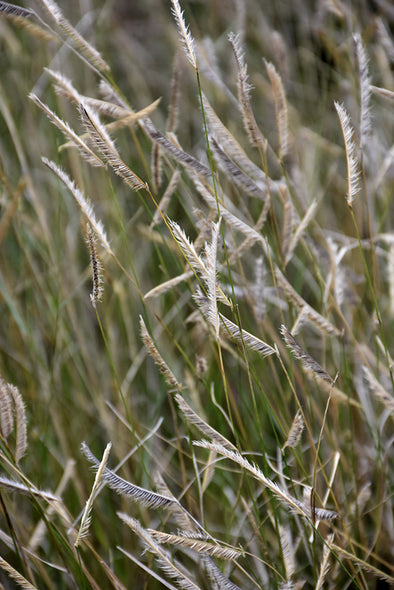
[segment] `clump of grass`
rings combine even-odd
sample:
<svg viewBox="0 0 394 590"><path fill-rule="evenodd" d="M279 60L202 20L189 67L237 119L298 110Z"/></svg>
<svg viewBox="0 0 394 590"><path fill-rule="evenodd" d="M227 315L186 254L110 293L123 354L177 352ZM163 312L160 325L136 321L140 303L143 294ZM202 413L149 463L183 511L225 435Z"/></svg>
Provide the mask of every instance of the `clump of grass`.
<svg viewBox="0 0 394 590"><path fill-rule="evenodd" d="M1 585L28 588L328 588L387 588L394 583L394 548L392 430L394 409L393 350L393 150L391 146L393 77L389 14L382 2L378 8L321 2L315 11L305 1L296 5L236 3L208 17L208 7L152 2L139 6L95 2L77 23L80 7L41 0L31 9L0 1L2 44L8 60L0 88L2 139L0 146L0 299L2 307L0 374L0 501Z"/></svg>

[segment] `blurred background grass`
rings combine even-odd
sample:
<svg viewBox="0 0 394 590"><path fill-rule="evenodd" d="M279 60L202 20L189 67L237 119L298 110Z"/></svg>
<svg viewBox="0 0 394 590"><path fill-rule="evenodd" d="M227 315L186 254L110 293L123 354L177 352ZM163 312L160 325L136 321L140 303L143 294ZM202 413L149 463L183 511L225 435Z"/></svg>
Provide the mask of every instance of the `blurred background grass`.
<svg viewBox="0 0 394 590"><path fill-rule="evenodd" d="M185 488L193 472L183 428L173 414L165 383L143 351L139 331L139 313L147 317L166 362L187 387L190 398L212 426L230 437L227 422L209 399L213 389L220 405L227 410L214 342L197 325L185 323L193 309L192 288L181 285L156 300L143 301L140 294L183 271L183 262L169 240L163 224L148 232L155 209L143 194L132 193L117 176L84 165L74 150L62 150L63 137L27 97L32 90L65 119L78 128L78 116L64 99L55 95L44 66L62 71L84 95L97 96L98 77L57 39L42 39L43 31L21 27L10 19L0 18L0 374L19 388L26 403L29 426L29 449L22 468L38 487L56 489L68 460L76 461L74 475L63 493L64 502L74 517L82 510L92 484L92 475L78 449L84 439L99 456L108 440L113 442L113 456L119 460L163 417L159 433L123 467L122 476L151 489L151 473L159 465L175 495ZM277 132L271 91L262 57L273 62L282 77L288 101L293 148L288 170L301 210L315 197L320 202L316 220L288 272L297 291L319 309L324 285L315 276L326 276L330 268L320 229L356 237L346 206L346 168L341 131L332 101L343 101L356 122L358 115L358 80L351 34L360 30L371 60L372 84L393 89L393 60L381 44L380 23L393 30L393 9L385 1L343 3L335 14L335 3L242 0L226 2L183 2L186 19L198 44L202 88L218 114L253 160L259 163L248 143L236 102L236 69L227 33L242 32L256 118L273 148L277 150ZM82 0L58 3L65 15L110 63L113 77L127 102L137 111L161 96L161 103L151 118L160 130L166 128L174 67L179 74L180 104L177 135L183 148L204 161L206 148L195 77L182 52L168 2L149 0L142 2ZM238 354L224 350L226 377L242 448L272 457L283 443L297 408L278 361L250 356L247 371ZM337 492L348 509L366 481L376 486L370 514L353 535L389 562L392 554L382 533L384 509L379 510L388 458L379 436L361 414L334 404L328 417L322 461L337 447L350 450L343 457ZM104 300L98 311L107 343L107 349L89 298L91 283L88 252L84 239L84 222L72 198L43 165L40 156L51 157L63 166L92 200L97 217L103 220L113 249L137 284L136 288L111 260L104 258ZM114 550L119 544L138 554L138 544L115 516L116 508L131 510L120 498L105 489L98 499L93 521L92 542L127 587L145 587L149 578ZM373 233L393 232L392 164L379 186L372 185L374 170L380 170L393 136L392 104L379 97L373 98L374 133L366 166L370 178ZM348 308L344 310L355 340L374 354L377 328L359 254L347 263L353 274ZM231 542L238 511L233 506L245 485L224 471L205 492L205 518L217 534ZM311 333L307 344L332 376L339 372L338 386L356 399L359 360L353 343L336 341ZM185 174L167 212L195 240L208 212ZM122 131L116 135L117 148L134 172L150 183L150 143L138 127ZM270 341L277 336L282 314L277 309L257 322L249 301L238 300L243 327ZM325 406L316 390L296 371L297 389L306 409L313 433L318 436ZM21 539L28 539L38 519L27 500L16 496L5 500ZM394 326L385 264L377 257L375 283L382 308L386 338L392 347ZM257 219L261 204L246 198L224 176L221 185L249 221ZM254 283L258 248L233 271L248 284ZM52 572L38 587L75 588L69 577ZM363 206L356 202L355 212L362 239L369 235ZM191 511L199 511L198 485L184 499ZM201 377L196 370L196 356L206 357L209 369ZM57 553L50 536L41 548L43 558ZM271 178L280 178L283 172L273 158L268 163ZM181 440L188 465L184 473L176 440ZM101 567L90 556L89 567L97 579ZM171 173L167 167L165 181L154 193L160 199ZM299 457L299 478L311 475ZM265 231L274 245L273 219ZM276 534L268 531L263 556ZM38 1L33 8L46 19L47 14ZM319 270L309 253L319 251ZM134 510L148 520L146 508ZM370 459L366 449L375 446ZM196 207L202 220L198 228ZM159 329L162 320L169 332ZM11 562L13 552L4 552ZM279 587L272 580L267 587Z"/></svg>

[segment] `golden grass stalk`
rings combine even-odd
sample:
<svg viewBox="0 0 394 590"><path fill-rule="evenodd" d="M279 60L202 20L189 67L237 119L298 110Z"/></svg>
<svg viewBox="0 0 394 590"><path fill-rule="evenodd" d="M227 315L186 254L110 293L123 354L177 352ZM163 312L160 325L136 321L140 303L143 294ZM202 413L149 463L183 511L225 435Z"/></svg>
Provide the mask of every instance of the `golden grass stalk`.
<svg viewBox="0 0 394 590"><path fill-rule="evenodd" d="M175 399L179 407L187 422L193 425L205 436L211 440L220 444L224 447L233 451L237 451L236 447L222 435L212 427L193 410L180 394L176 394Z"/></svg>
<svg viewBox="0 0 394 590"><path fill-rule="evenodd" d="M160 546L147 530L143 528L137 520L122 512L117 512L118 517L138 535L142 541L145 549L151 552L155 555L159 566L169 577L173 578L180 587L186 590L200 590L190 576L172 557L169 553Z"/></svg>
<svg viewBox="0 0 394 590"><path fill-rule="evenodd" d="M178 501L173 499L150 491L135 485L125 480L119 476L113 471L106 467L102 471L102 479L106 482L108 486L119 494L140 503L145 506L153 508L165 507ZM81 449L86 458L98 469L100 465L100 463L90 450L86 443L82 443Z"/></svg>
<svg viewBox="0 0 394 590"><path fill-rule="evenodd" d="M196 71L198 69L197 62L194 45L195 45L194 40L184 19L184 14L181 8L178 0L172 0L172 13L175 19L181 39L187 58Z"/></svg>
<svg viewBox="0 0 394 590"><path fill-rule="evenodd" d="M315 359L313 359L297 341L288 329L283 324L281 327L281 334L287 346L296 358L300 360L304 368L314 374L319 379L321 379L333 384L333 380Z"/></svg>
<svg viewBox="0 0 394 590"><path fill-rule="evenodd" d="M233 49L236 61L238 71L237 80L238 97L245 129L252 145L257 148L265 149L267 142L257 125L250 102L250 92L252 88L248 81L247 67L244 60L244 55L241 48L240 34L236 35L231 32L228 36L229 41Z"/></svg>
<svg viewBox="0 0 394 590"><path fill-rule="evenodd" d="M243 555L243 551L231 546L226 546L222 545L217 542L213 543L208 541L204 538L194 536L184 535L177 535L166 533L153 529L147 529L147 531L158 544L169 544L186 548L197 552L198 553L203 553L221 559L230 560L234 560Z"/></svg>
<svg viewBox="0 0 394 590"><path fill-rule="evenodd" d="M47 116L52 123L59 129L61 130L66 139L71 140L72 145L78 148L80 154L91 166L100 167L105 166L102 161L77 134L70 126L70 125L59 117L35 95L31 93L29 97Z"/></svg>
<svg viewBox="0 0 394 590"><path fill-rule="evenodd" d="M94 500L97 494L103 475L104 470L108 461L110 451L112 446L111 442L109 442L104 451L102 459L97 469L93 486L85 507L81 520L81 522L76 539L74 543L74 547L78 547L80 543L81 539L85 538L88 534L92 518L91 516Z"/></svg>
<svg viewBox="0 0 394 590"><path fill-rule="evenodd" d="M344 140L346 154L347 168L347 183L348 187L346 199L349 206L351 207L353 200L360 190L360 171L358 158L356 152L356 148L354 140L354 133L349 116L344 107L337 102L334 102L337 111L341 127Z"/></svg>
<svg viewBox="0 0 394 590"><path fill-rule="evenodd" d="M59 7L53 0L41 0L42 4L44 5L58 25L72 40L86 60L95 68L101 72L105 73L111 71L108 65L97 50L89 43L86 40L71 24L64 16Z"/></svg>
<svg viewBox="0 0 394 590"><path fill-rule="evenodd" d="M102 267L101 263L98 257L96 246L96 238L94 233L90 224L88 222L87 226L86 239L88 245L90 257L90 262L92 273L92 279L93 287L92 292L90 296L91 301L94 308L96 307L97 303L102 301L103 288Z"/></svg>
<svg viewBox="0 0 394 590"><path fill-rule="evenodd" d="M140 317L140 331L143 342L146 349L149 354L153 359L155 363L158 367L160 371L163 375L166 382L169 387L171 392L182 391L182 385L178 381L160 354L155 345L147 329L144 321L141 315Z"/></svg>
<svg viewBox="0 0 394 590"><path fill-rule="evenodd" d="M107 252L112 256L113 254L109 244L101 221L97 221L93 212L93 208L89 201L87 200L82 192L63 170L54 163L43 156L42 161L47 167L52 170L68 189L71 193L80 207L82 212L86 217L88 221L93 228L102 245Z"/></svg>
<svg viewBox="0 0 394 590"><path fill-rule="evenodd" d="M142 181L121 159L109 135L96 114L89 110L89 112L82 102L79 107L82 122L90 137L94 145L107 161L117 175L121 177L124 182L134 190L148 189L147 184Z"/></svg>
<svg viewBox="0 0 394 590"><path fill-rule="evenodd" d="M279 144L279 155L282 160L289 152L290 145L288 119L288 113L287 102L281 77L272 63L264 60L272 88L274 100Z"/></svg>
<svg viewBox="0 0 394 590"><path fill-rule="evenodd" d="M369 74L369 69L368 58L364 48L360 33L355 33L353 37L356 49L356 53L358 68L360 88L360 140L360 149L364 149L366 145L367 140L372 128L370 102L371 94L371 90L370 86L371 82L371 78Z"/></svg>
<svg viewBox="0 0 394 590"><path fill-rule="evenodd" d="M298 409L294 418L291 426L286 440L282 448L283 451L286 447L294 448L298 445L305 427L304 419L301 411Z"/></svg>
<svg viewBox="0 0 394 590"><path fill-rule="evenodd" d="M16 570L4 559L0 556L0 567L9 574L9 575L17 584L21 588L25 590L40 590L32 584Z"/></svg>
<svg viewBox="0 0 394 590"><path fill-rule="evenodd" d="M288 508L292 511L306 517L310 520L312 516L312 508L307 504L298 500L292 496L285 490L264 475L257 465L251 463L238 452L232 451L215 442L211 442L204 440L199 441L193 441L193 445L211 450L227 458L236 463L253 475L253 477L265 486ZM314 519L325 520L331 521L337 518L338 514L334 511L318 508L314 508Z"/></svg>

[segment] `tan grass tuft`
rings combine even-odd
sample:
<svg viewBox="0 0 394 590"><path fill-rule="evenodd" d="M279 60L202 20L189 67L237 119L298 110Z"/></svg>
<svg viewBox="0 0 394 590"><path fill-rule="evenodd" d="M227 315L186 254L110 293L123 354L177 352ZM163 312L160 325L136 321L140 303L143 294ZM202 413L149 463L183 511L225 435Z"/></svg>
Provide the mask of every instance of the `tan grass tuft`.
<svg viewBox="0 0 394 590"><path fill-rule="evenodd" d="M282 228L281 251L285 267L291 259L292 253L290 250L290 245L293 241L292 236L294 237L295 219L296 217L294 208L288 187L284 185L284 186L280 188L280 194L283 205L283 221Z"/></svg>
<svg viewBox="0 0 394 590"><path fill-rule="evenodd" d="M7 572L10 577L17 583L19 587L25 590L40 590L32 584L23 576L16 570L4 559L0 556L0 566L3 570Z"/></svg>
<svg viewBox="0 0 394 590"><path fill-rule="evenodd" d="M68 100L73 102L77 105L82 101L82 97L73 85L70 79L65 76L60 72L49 68L43 68L51 77L56 82L55 86L55 90L58 95L64 96Z"/></svg>
<svg viewBox="0 0 394 590"><path fill-rule="evenodd" d="M94 230L102 245L109 254L113 255L112 251L110 247L101 221L96 220L92 206L90 203L76 185L69 177L66 173L53 162L43 157L42 160L45 165L52 170L68 189L71 193L80 207L82 212L86 217L88 221Z"/></svg>
<svg viewBox="0 0 394 590"><path fill-rule="evenodd" d="M299 241L302 237L306 229L310 222L314 217L317 209L317 205L318 205L316 200L313 199L300 223L297 224L297 227L294 233L291 237L286 247L287 247L286 256L284 262L286 266L293 256L293 254L295 249Z"/></svg>
<svg viewBox="0 0 394 590"><path fill-rule="evenodd" d="M187 530L192 534L196 534L200 533L204 534L207 539L208 535L200 523L194 518L191 515L176 499L168 487L160 473L156 473L154 477L154 481L156 489L159 493L174 500L173 504L167 506L168 510L174 519L176 523L182 530L184 535Z"/></svg>
<svg viewBox="0 0 394 590"><path fill-rule="evenodd" d="M181 149L156 129L150 120L146 119L144 122L144 129L152 141L163 147L166 152L182 165L192 169L196 171L203 176L209 178L211 177L211 170L192 156Z"/></svg>
<svg viewBox="0 0 394 590"><path fill-rule="evenodd" d="M0 375L0 422L1 434L6 440L13 430L14 422L12 408L12 398L10 394L9 384L6 383Z"/></svg>
<svg viewBox="0 0 394 590"><path fill-rule="evenodd" d="M372 128L370 107L371 89L371 78L369 74L368 58L363 45L360 33L353 34L353 38L356 48L356 52L358 68L360 88L360 149L364 149L366 146L368 138Z"/></svg>
<svg viewBox="0 0 394 590"><path fill-rule="evenodd" d="M74 547L78 547L81 540L87 536L91 522L91 514L94 500L97 495L102 478L104 470L108 461L109 455L112 445L111 443L108 443L104 451L102 459L97 469L93 486L85 507L81 520L81 522L76 539L74 543Z"/></svg>
<svg viewBox="0 0 394 590"><path fill-rule="evenodd" d="M241 48L240 35L235 35L231 32L228 37L229 41L232 46L236 61L238 71L237 82L239 104L240 104L245 130L246 130L251 144L257 148L265 150L267 142L257 125L250 102L250 95L251 87L248 81L247 67L244 60L244 56Z"/></svg>
<svg viewBox="0 0 394 590"><path fill-rule="evenodd" d="M27 446L27 421L24 403L21 395L17 387L9 383L7 384L1 376L0 379L0 425L1 433L6 441L14 428L15 422L16 434L15 450L14 454L15 462L18 463L26 452Z"/></svg>
<svg viewBox="0 0 394 590"><path fill-rule="evenodd" d="M213 585L212 587L214 588L226 590L241 590L239 587L223 574L223 573L218 567L212 558L208 556L203 556L201 561L204 568L209 578Z"/></svg>
<svg viewBox="0 0 394 590"><path fill-rule="evenodd" d="M257 166L253 163L235 138L224 125L215 112L206 97L203 93L203 101L204 111L208 125L210 135L215 139L217 143L226 154L236 165L240 169L255 182L264 195L267 191L267 183L271 193L277 193L283 184L283 181L275 181L270 178Z"/></svg>
<svg viewBox="0 0 394 590"><path fill-rule="evenodd" d="M291 534L290 528L286 526L279 525L278 527L280 540L281 550L284 565L285 565L286 578L289 583L294 576L296 569L294 550L294 545Z"/></svg>
<svg viewBox="0 0 394 590"><path fill-rule="evenodd" d="M210 542L205 539L197 537L196 535L190 536L177 535L166 533L152 529L147 529L147 531L158 544L169 544L190 549L199 553L203 553L221 559L230 560L234 560L243 555L243 551L230 546L225 546L217 542L215 543Z"/></svg>
<svg viewBox="0 0 394 590"><path fill-rule="evenodd" d="M208 449L217 453L231 460L239 465L252 474L254 478L267 487L283 504L296 513L300 514L310 519L312 518L311 509L306 503L298 500L292 496L285 490L264 475L257 465L251 463L246 459L239 452L235 452L228 449L217 443L202 440L200 441L193 441L193 445ZM325 520L332 520L338 517L337 512L318 508L314 508L314 519Z"/></svg>
<svg viewBox="0 0 394 590"><path fill-rule="evenodd" d="M319 328L330 335L340 336L341 332L332 324L308 304L295 290L287 280L278 268L275 270L275 274L279 287L285 292L288 297L300 311L303 311L306 317Z"/></svg>
<svg viewBox="0 0 394 590"><path fill-rule="evenodd" d="M177 501L173 499L140 487L125 480L119 476L113 471L106 467L102 471L101 478L106 482L108 486L119 494L119 495L127 497L145 506L153 508L164 507L172 504ZM82 443L81 450L85 456L95 467L98 471L100 463L90 450L86 443Z"/></svg>
<svg viewBox="0 0 394 590"><path fill-rule="evenodd" d="M109 135L99 119L93 112L89 110L81 103L79 109L83 125L88 132L93 143L98 150L108 162L116 174L121 177L123 181L134 190L148 189L147 184L142 181L121 159Z"/></svg>
<svg viewBox="0 0 394 590"><path fill-rule="evenodd" d="M312 358L296 340L289 330L283 325L281 327L281 332L284 340L286 344L296 358L300 360L304 368L312 373L319 379L325 380L332 384L333 384L333 380L328 374L320 365L316 360Z"/></svg>
<svg viewBox="0 0 394 590"><path fill-rule="evenodd" d="M366 365L363 368L364 375L368 383L371 392L377 397L390 413L394 416L394 397L388 393L378 380Z"/></svg>
<svg viewBox="0 0 394 590"><path fill-rule="evenodd" d="M149 334L142 316L140 316L140 330L142 339L145 347L150 356L152 357L155 363L159 368L164 377L166 382L170 389L168 390L171 392L181 391L182 387L158 351L153 341L153 340Z"/></svg>
<svg viewBox="0 0 394 590"><path fill-rule="evenodd" d="M359 162L354 141L354 132L351 123L350 118L343 105L335 102L335 107L337 111L340 122L344 140L346 153L348 187L346 199L349 206L351 206L354 199L360 190L360 175Z"/></svg>
<svg viewBox="0 0 394 590"><path fill-rule="evenodd" d="M394 576L391 575L381 570L367 562L363 559L358 557L354 554L348 551L334 543L331 543L331 548L333 552L339 556L348 560L366 572L372 574L376 578L388 582L392 587L394 584Z"/></svg>
<svg viewBox="0 0 394 590"><path fill-rule="evenodd" d="M243 190L249 194L261 199L265 199L267 195L267 191L258 186L257 183L247 176L225 152L219 145L215 139L211 137L210 142L213 153L218 164L225 174L229 176L234 182L237 185Z"/></svg>
<svg viewBox="0 0 394 590"><path fill-rule="evenodd" d="M151 228L158 224L163 217L166 213L170 200L177 188L180 177L180 170L175 170L169 182L159 203L159 208L155 211L151 225Z"/></svg>
<svg viewBox="0 0 394 590"><path fill-rule="evenodd" d="M90 296L91 301L94 308L96 307L97 303L102 301L103 290L102 267L100 260L99 260L96 248L96 238L91 226L88 222L87 227L86 236L86 240L88 245L90 257L90 262L92 273L92 277L93 287L92 292Z"/></svg>
<svg viewBox="0 0 394 590"><path fill-rule="evenodd" d="M216 270L217 266L217 248L221 219L215 224L213 224L211 243L206 244L205 250L208 274L207 279L207 290L209 309L209 315L211 318L215 318L214 323L216 338L219 334L219 319L217 307L217 274Z"/></svg>
<svg viewBox="0 0 394 590"><path fill-rule="evenodd" d="M11 398L12 398L15 414L16 435L15 458L16 463L18 463L25 453L27 448L27 423L25 407L21 394L16 386L9 384L8 386Z"/></svg>
<svg viewBox="0 0 394 590"><path fill-rule="evenodd" d="M174 397L187 422L193 425L205 436L211 440L220 444L224 447L234 451L237 451L236 447L221 434L214 429L193 410L180 394L178 394Z"/></svg>
<svg viewBox="0 0 394 590"><path fill-rule="evenodd" d="M31 495L35 497L43 499L49 503L54 502L61 502L60 498L56 495L49 491L40 490L34 487L16 481L4 476L0 475L0 487L11 492L16 493L27 495Z"/></svg>
<svg viewBox="0 0 394 590"><path fill-rule="evenodd" d="M279 153L281 160L290 152L290 138L288 122L288 113L287 102L281 77L272 63L264 60L269 78L270 80L274 99L279 145Z"/></svg>
<svg viewBox="0 0 394 590"><path fill-rule="evenodd" d="M3 16L15 17L24 18L29 18L35 15L34 11L23 7L8 3L9 2L0 1L0 14Z"/></svg>
<svg viewBox="0 0 394 590"><path fill-rule="evenodd" d="M40 0L42 2L54 19L59 27L67 34L84 57L92 66L101 72L105 73L111 70L100 54L91 44L86 41L64 16L58 5L52 0Z"/></svg>
<svg viewBox="0 0 394 590"><path fill-rule="evenodd" d="M184 19L184 14L181 8L178 0L172 0L172 13L175 19L181 38L187 58L196 71L198 69L197 62L194 45L194 40Z"/></svg>
<svg viewBox="0 0 394 590"><path fill-rule="evenodd" d="M191 578L189 573L185 571L183 567L164 549L160 546L147 530L145 530L137 520L122 512L117 512L118 517L138 535L143 543L145 549L151 552L155 555L159 566L167 575L175 580L178 586L187 590L200 590L200 589Z"/></svg>
<svg viewBox="0 0 394 590"><path fill-rule="evenodd" d="M324 545L323 553L321 562L320 567L319 576L314 590L322 590L330 568L330 564L329 559L332 554L332 550L331 547L333 543L334 538L334 534L332 532L327 538Z"/></svg>
<svg viewBox="0 0 394 590"><path fill-rule="evenodd" d="M61 130L64 135L74 146L78 148L79 152L84 159L93 166L98 167L102 167L104 164L82 139L75 132L71 127L58 116L34 94L30 94L29 98L46 114L49 119L57 128Z"/></svg>
<svg viewBox="0 0 394 590"><path fill-rule="evenodd" d="M298 409L291 426L286 440L284 446L283 444L282 450L288 447L291 448L295 448L299 443L303 432L305 427L304 419L302 413L300 409Z"/></svg>

